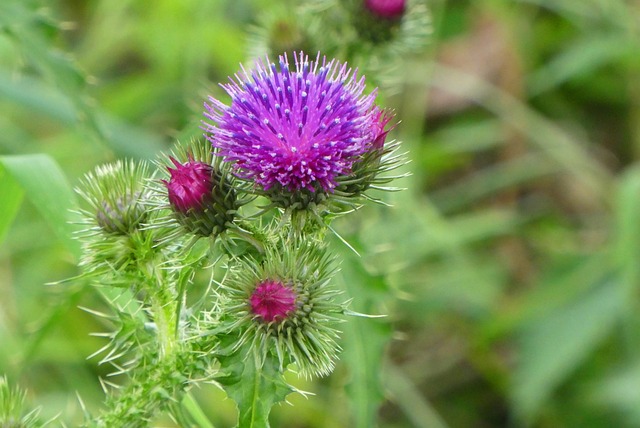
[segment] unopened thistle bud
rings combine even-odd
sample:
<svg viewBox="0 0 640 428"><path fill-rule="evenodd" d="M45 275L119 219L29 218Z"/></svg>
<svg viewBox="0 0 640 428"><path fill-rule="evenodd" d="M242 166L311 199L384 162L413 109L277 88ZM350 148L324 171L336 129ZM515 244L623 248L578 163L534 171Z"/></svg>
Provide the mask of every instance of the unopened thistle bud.
<svg viewBox="0 0 640 428"><path fill-rule="evenodd" d="M140 194L118 196L113 200L103 200L96 212L96 218L97 224L101 227L104 232L125 235L130 233L138 227L144 218L146 213L143 205L140 200Z"/></svg>
<svg viewBox="0 0 640 428"><path fill-rule="evenodd" d="M330 206L334 190L345 178L352 175L354 166L372 147L372 142L380 138L380 111L374 104L376 93L364 94L365 85L363 77L358 77L356 72L335 60L328 61L318 55L314 62L301 52L295 56L295 64L291 70L286 55L280 57L278 66L272 63L258 62L254 71L250 73L245 71L223 87L232 98L230 107L211 97L204 116L215 123L205 123L205 129L217 155L230 164L238 177L251 183L255 192L269 198L276 207L306 210L318 205Z"/></svg>
<svg viewBox="0 0 640 428"><path fill-rule="evenodd" d="M112 164L107 164L96 168L94 174L90 173L85 176L82 187L78 191L91 206L90 210L83 213L92 218L88 223L94 223L104 233L120 235L128 235L140 227L147 215L144 205L145 193L143 189L144 174L148 173L145 166L138 167L132 162L125 162L119 161Z"/></svg>
<svg viewBox="0 0 640 428"><path fill-rule="evenodd" d="M230 176L221 167L220 162L213 159L209 143L199 141L194 141L184 147L178 147L171 156L167 157L165 162L161 164L161 170L168 174L167 178L161 180L162 186L156 186L154 191L156 204L163 208L169 208L171 219L159 219L159 224L166 225L177 222L177 228L171 236L184 232L201 237L210 236L215 236L227 229L234 219L240 202L232 185Z"/></svg>
<svg viewBox="0 0 640 428"><path fill-rule="evenodd" d="M142 231L150 216L146 203L149 195L143 184L150 178L147 164L130 161L119 161L97 167L94 172L86 174L77 191L88 204L90 208L80 210L83 219L82 224L86 226L82 233L84 254L81 263L87 272L102 273L115 271L128 272L129 266L134 272L137 260L150 246L150 237ZM126 280L118 284L114 285L130 286Z"/></svg>
<svg viewBox="0 0 640 428"><path fill-rule="evenodd" d="M308 243L289 243L279 251L271 247L267 248L262 263L250 258L239 259L231 268L230 274L220 289L222 319L228 333L237 335L238 340L234 349L240 349L247 341L263 361L270 356L276 358L282 369L293 362L303 376L320 376L329 374L333 369L340 348L337 342L339 334L335 327L345 310L344 305L338 301L338 292L329 285L334 271L333 262L322 249Z"/></svg>
<svg viewBox="0 0 640 428"><path fill-rule="evenodd" d="M161 180L167 187L169 201L174 210L187 214L190 210L199 211L204 211L212 198L211 193L214 186L213 179L213 168L209 165L205 163L191 160L183 165L171 156L170 161L174 164L175 168L166 168L172 177L168 180Z"/></svg>

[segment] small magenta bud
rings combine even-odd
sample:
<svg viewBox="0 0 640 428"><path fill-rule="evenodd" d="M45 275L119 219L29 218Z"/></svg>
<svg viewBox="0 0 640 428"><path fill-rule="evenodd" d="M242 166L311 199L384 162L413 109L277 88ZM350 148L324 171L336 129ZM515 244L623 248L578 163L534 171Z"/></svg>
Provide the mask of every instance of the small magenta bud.
<svg viewBox="0 0 640 428"><path fill-rule="evenodd" d="M177 210L184 214L191 210L203 211L210 199L213 186L212 176L213 168L209 165L205 163L191 160L183 165L172 157L170 160L175 165L176 169L167 168L171 176L169 181L163 180L168 190L168 198L171 205Z"/></svg>
<svg viewBox="0 0 640 428"><path fill-rule="evenodd" d="M386 140L387 135L393 127L386 129L390 121L394 118L393 114L387 111L377 109L372 119L372 124L371 124L373 139L371 144L372 148L378 150L383 148Z"/></svg>
<svg viewBox="0 0 640 428"><path fill-rule="evenodd" d="M365 0L365 7L373 14L381 18L390 19L396 19L401 17L404 13L406 6L406 0Z"/></svg>
<svg viewBox="0 0 640 428"><path fill-rule="evenodd" d="M294 290L277 281L266 280L258 284L252 294L249 300L252 312L263 320L264 322L269 323L275 321L284 321L296 308L296 294Z"/></svg>
<svg viewBox="0 0 640 428"><path fill-rule="evenodd" d="M159 222L172 222L175 227L166 242L185 234L200 237L216 237L225 231L233 222L238 208L242 201L237 200L231 176L214 160L209 143L204 140L194 140L189 143L177 146L170 156L165 156L158 164L164 171L164 178L153 185L153 202L160 208L170 208L162 212L169 215Z"/></svg>

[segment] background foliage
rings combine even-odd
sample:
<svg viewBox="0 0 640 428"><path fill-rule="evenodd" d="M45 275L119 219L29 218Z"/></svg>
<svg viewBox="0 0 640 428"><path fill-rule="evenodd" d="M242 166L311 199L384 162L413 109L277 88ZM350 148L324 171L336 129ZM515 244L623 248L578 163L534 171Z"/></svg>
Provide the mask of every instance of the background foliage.
<svg viewBox="0 0 640 428"><path fill-rule="evenodd" d="M402 123L394 133L410 152L412 177L401 182L408 190L388 198L395 208L368 207L336 225L363 255L360 259L343 248L340 284L355 298L354 311L389 314L384 320L356 319L345 325L341 364L332 376L313 383L293 378L297 387L317 394L310 398L290 395L292 404L274 408L274 427L369 427L628 426L640 426L640 267L640 171L636 163L640 150L640 5L630 0L488 0L483 2L432 0L432 35L426 52L408 58L392 90L380 89L384 104L395 108ZM110 372L89 356L105 343L90 333L110 329L80 306L100 310L105 304L94 289L81 284L46 285L74 275L78 251L68 210L75 205L72 184L95 164L121 157L148 158L175 141L199 135L202 103L252 53L251 27L261 19L265 1L144 1L6 0L0 2L0 355L0 374L29 391L28 400L42 407L43 417L55 416L72 427L83 418L78 394L89 410L98 409L104 396L98 379ZM236 418L233 404L213 385L193 392L205 413L216 426L230 426Z"/></svg>

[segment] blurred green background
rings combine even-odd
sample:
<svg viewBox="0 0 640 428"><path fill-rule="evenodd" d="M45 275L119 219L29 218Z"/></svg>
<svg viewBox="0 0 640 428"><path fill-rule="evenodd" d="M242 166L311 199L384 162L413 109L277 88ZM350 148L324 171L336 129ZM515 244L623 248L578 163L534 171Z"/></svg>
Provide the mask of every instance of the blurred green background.
<svg viewBox="0 0 640 428"><path fill-rule="evenodd" d="M405 58L393 90L380 86L380 98L403 121L393 133L410 153L412 176L398 184L408 190L383 197L395 207L369 206L336 224L339 230L364 256L357 258L336 241L343 262L339 282L352 298L355 311L389 314L385 319L354 319L345 325L342 360L333 376L312 382L292 378L293 383L316 396L290 396L293 405L276 406L271 419L275 427L640 427L640 170L635 162L640 158L640 2L631 0L521 0L429 1L432 32L425 51ZM208 94L222 95L216 83L225 81L252 52L250 33L270 2L255 0L120 0L0 0L0 373L27 390L31 402L72 427L83 419L79 396L90 411L99 409L103 394L99 380L111 370L88 357L107 342L90 333L108 331L110 327L79 307L103 310L105 305L93 288L81 283L50 284L75 275L78 252L67 212L75 203L69 187L97 164L122 157L151 158L174 141L200 135L201 105ZM231 426L235 420L234 404L213 386L201 386L194 393L215 426ZM156 426L173 426L163 415Z"/></svg>

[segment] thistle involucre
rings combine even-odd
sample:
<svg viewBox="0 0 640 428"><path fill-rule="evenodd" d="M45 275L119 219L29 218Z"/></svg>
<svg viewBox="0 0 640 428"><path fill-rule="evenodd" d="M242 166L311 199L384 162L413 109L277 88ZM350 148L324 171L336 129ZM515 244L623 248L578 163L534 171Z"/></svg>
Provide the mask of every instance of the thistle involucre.
<svg viewBox="0 0 640 428"><path fill-rule="evenodd" d="M282 191L290 194L303 193L331 193L338 183L340 177L349 175L355 162L371 149L380 128L381 112L374 104L375 92L364 96L364 77L358 77L356 72L335 60L328 61L319 55L314 62L301 52L295 56L294 70L290 68L286 55L279 58L279 64L259 62L251 73L243 69L243 73L223 87L231 97L230 107L212 97L204 115L215 123L205 123L207 135L217 154L232 164L237 175L256 184L257 189L273 194Z"/></svg>
<svg viewBox="0 0 640 428"><path fill-rule="evenodd" d="M213 158L210 145L205 141L194 140L187 144L176 146L171 155L164 158L158 165L166 178L151 184L154 196L152 203L159 208L170 208L169 216L163 216L155 224L173 229L164 240L168 242L186 235L193 237L215 237L226 230L234 221L238 207L242 202L237 199L237 195L227 171Z"/></svg>
<svg viewBox="0 0 640 428"><path fill-rule="evenodd" d="M267 246L264 260L259 262L251 258L240 259L231 267L230 274L220 289L222 319L227 331L239 336L234 349L239 349L248 342L262 361L270 355L277 359L283 369L290 363L295 363L303 376L326 375L332 371L340 348L337 342L339 334L335 327L345 310L344 305L336 300L338 292L328 284L334 272L332 259L314 244L298 242L288 242L279 250Z"/></svg>
<svg viewBox="0 0 640 428"><path fill-rule="evenodd" d="M150 214L146 205L149 194L143 184L150 176L149 168L145 162L136 163L132 161L118 161L96 167L94 172L86 174L80 185L76 190L87 203L90 208L80 210L81 222L85 227L80 236L83 240L83 255L80 265L93 272L110 272L114 270L132 272L136 270L136 259L134 247L147 246L149 238L143 231Z"/></svg>

